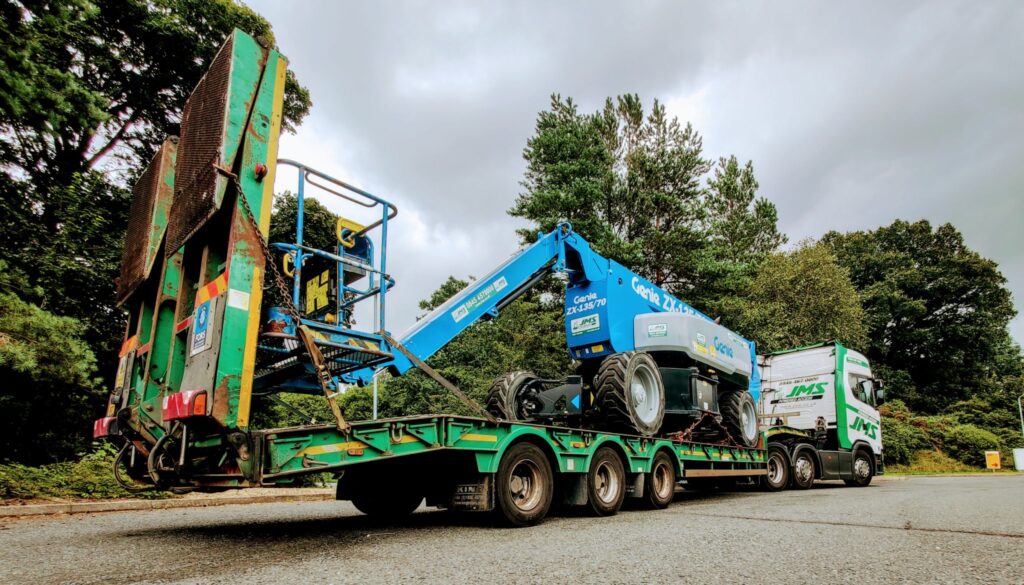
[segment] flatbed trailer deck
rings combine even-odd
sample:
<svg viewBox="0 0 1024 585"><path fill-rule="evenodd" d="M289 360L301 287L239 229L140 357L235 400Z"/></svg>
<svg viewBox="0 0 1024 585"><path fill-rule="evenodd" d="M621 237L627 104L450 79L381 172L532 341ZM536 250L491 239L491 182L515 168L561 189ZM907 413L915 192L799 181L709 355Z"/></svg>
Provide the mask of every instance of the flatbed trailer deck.
<svg viewBox="0 0 1024 585"><path fill-rule="evenodd" d="M402 502L414 502L456 510L485 511L497 509L513 524L531 524L543 519L551 502L543 506L543 513L522 519L502 507L503 490L516 490L516 457L523 457L522 450L543 454L544 461L528 462L527 468L537 467L534 481L551 482L550 499L567 504L590 505L600 515L602 495L592 491L603 486L619 493L605 494L615 513L625 497L641 498L663 508L679 481L709 480L766 475L766 453L762 446L748 448L527 423L491 422L482 418L442 414L433 414L355 422L346 434L331 426L305 426L254 432L253 455L259 464L254 477L256 485L278 485L292 482L298 476L324 472L340 473L338 499L352 499L362 511L392 515L408 511ZM614 454L622 468L607 460L609 451Z"/></svg>

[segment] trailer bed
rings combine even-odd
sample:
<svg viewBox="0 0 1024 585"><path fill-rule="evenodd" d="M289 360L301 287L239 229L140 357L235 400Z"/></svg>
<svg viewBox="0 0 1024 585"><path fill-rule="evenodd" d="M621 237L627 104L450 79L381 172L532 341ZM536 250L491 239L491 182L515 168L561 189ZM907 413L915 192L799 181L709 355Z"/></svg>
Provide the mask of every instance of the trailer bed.
<svg viewBox="0 0 1024 585"><path fill-rule="evenodd" d="M522 440L529 440L544 447L556 473L587 473L592 455L600 447L611 443L619 451L630 474L649 473L652 458L660 449L671 453L679 479L765 475L765 451L762 443L756 448L709 444L528 423L490 422L482 418L443 414L433 414L354 422L350 433L342 433L332 426L306 426L254 432L255 454L260 463L258 485L273 485L292 481L296 476L329 471L340 471L356 466L391 460L409 459L437 452L457 452L472 455L478 474L495 473L502 453L511 445Z"/></svg>

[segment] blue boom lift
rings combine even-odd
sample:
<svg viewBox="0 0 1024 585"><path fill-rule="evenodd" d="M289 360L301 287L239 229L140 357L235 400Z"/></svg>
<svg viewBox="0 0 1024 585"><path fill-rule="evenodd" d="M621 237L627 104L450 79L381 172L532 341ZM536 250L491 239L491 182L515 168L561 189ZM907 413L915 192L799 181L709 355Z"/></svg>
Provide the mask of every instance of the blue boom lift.
<svg viewBox="0 0 1024 585"><path fill-rule="evenodd" d="M313 330L334 384L367 385L381 368L399 376L415 366L434 374L423 362L475 322L496 317L501 310L551 274L561 275L565 283L565 327L569 353L578 365L575 374L560 380L541 379L529 371L512 372L497 379L489 390L485 414L508 421L550 422L651 436L687 430L691 437L752 447L758 440L756 405L760 385L754 345L618 263L599 255L565 222L509 258L488 275L472 283L422 319L396 341L386 330L385 297L395 281L386 273L388 220L397 212L394 204L293 161L278 161L299 168L297 242L270 244L284 253L281 263L292 274L291 301L300 310L302 324ZM299 358L303 351L294 320L282 306L269 308L260 346L254 388L320 392L310 364ZM301 225L308 183L363 206L381 208L380 219L367 227L342 218L337 225L338 250L316 250L304 245ZM352 329L350 316L361 302L374 302L374 332ZM375 249L370 233L379 227L380 247Z"/></svg>

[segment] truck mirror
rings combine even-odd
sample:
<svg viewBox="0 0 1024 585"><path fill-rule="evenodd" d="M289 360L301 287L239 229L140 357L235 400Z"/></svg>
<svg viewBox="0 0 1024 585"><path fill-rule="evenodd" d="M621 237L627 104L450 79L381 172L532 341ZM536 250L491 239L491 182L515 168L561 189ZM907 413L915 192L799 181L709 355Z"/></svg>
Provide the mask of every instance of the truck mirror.
<svg viewBox="0 0 1024 585"><path fill-rule="evenodd" d="M882 405L885 401L885 393L884 388L880 387L875 390L875 399L876 405Z"/></svg>

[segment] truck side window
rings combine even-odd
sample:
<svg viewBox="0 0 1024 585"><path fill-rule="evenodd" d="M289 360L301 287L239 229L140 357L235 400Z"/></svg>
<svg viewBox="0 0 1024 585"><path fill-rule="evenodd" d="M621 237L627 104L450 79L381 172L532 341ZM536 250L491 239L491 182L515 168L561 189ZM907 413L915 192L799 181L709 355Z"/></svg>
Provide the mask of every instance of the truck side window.
<svg viewBox="0 0 1024 585"><path fill-rule="evenodd" d="M871 381L867 378L850 374L848 377L848 383L855 398L860 401L869 404L873 404L873 398L871 390Z"/></svg>

